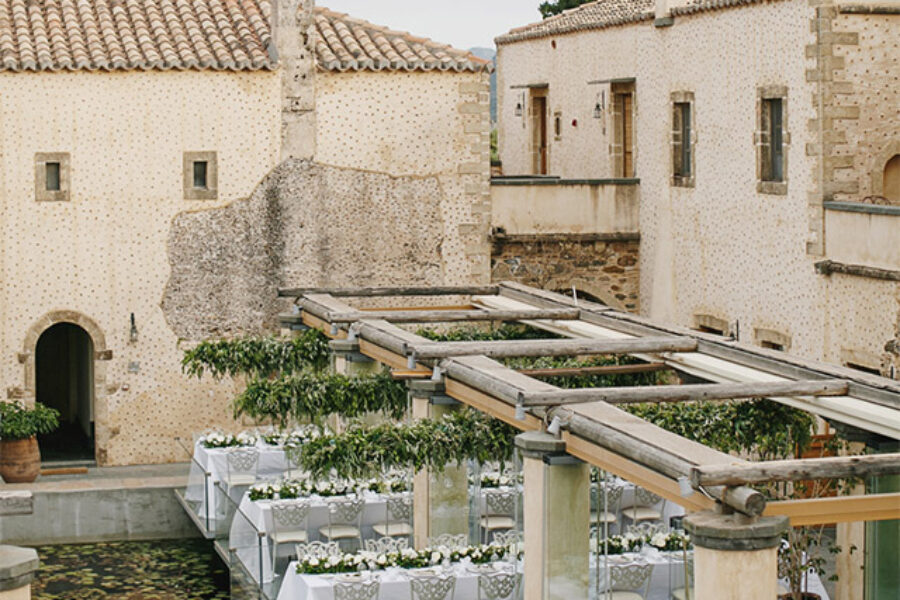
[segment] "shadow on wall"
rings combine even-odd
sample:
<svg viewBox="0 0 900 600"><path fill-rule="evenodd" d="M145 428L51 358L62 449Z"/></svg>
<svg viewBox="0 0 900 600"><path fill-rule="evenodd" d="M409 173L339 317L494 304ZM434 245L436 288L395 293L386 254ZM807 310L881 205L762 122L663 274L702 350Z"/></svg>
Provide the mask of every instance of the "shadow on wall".
<svg viewBox="0 0 900 600"><path fill-rule="evenodd" d="M277 327L277 313L284 307L276 297L278 287L291 286L389 285L394 284L429 286L444 283L442 253L444 225L441 205L446 199L437 178L394 177L375 173L320 165L309 161L293 160L281 164L260 184L249 199L207 211L183 213L174 219L167 246L171 271L161 304L168 323L178 337L191 340L249 334Z"/></svg>

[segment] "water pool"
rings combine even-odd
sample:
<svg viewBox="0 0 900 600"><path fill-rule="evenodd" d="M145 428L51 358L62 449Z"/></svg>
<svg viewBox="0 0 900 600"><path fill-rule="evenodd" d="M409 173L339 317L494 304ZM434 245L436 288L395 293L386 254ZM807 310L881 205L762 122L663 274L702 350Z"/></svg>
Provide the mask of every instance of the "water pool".
<svg viewBox="0 0 900 600"><path fill-rule="evenodd" d="M31 591L35 600L91 600L98 599L137 600L229 600L229 578L227 569L212 549L210 542L203 540L180 540L175 541L111 543L36 547L41 564Z"/></svg>

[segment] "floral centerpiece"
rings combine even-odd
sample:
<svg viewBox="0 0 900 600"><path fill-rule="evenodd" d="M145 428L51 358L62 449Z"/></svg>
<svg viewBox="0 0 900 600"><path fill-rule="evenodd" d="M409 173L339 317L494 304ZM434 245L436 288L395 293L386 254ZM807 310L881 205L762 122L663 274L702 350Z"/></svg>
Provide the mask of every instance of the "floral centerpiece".
<svg viewBox="0 0 900 600"><path fill-rule="evenodd" d="M515 485L523 482L523 473L518 473L513 475L497 472L485 472L481 474L480 485L483 488L511 487Z"/></svg>
<svg viewBox="0 0 900 600"><path fill-rule="evenodd" d="M272 430L262 434L262 439L267 445L288 448L298 448L310 441L325 435L331 434L329 430L314 424L309 425L302 425L289 430Z"/></svg>
<svg viewBox="0 0 900 600"><path fill-rule="evenodd" d="M456 563L467 559L474 564L482 564L506 558L510 551L508 547L500 545L480 545L463 548L451 549L446 547L428 548L421 550L406 548L399 552L378 554L364 551L354 554L347 554L323 558L311 556L298 557L297 572L301 574L330 574L354 572L365 570L381 570L392 567L407 569L423 568L444 564L445 562Z"/></svg>
<svg viewBox="0 0 900 600"><path fill-rule="evenodd" d="M692 547L689 535L676 531L669 532L659 532L651 535L641 536L630 533L612 536L597 541L597 552L603 553L605 547L607 555L616 555L639 551L646 546L665 552L680 551L684 548L690 549Z"/></svg>
<svg viewBox="0 0 900 600"><path fill-rule="evenodd" d="M251 431L246 431L236 435L219 431L212 431L199 438L198 442L204 447L208 449L238 447L248 447L257 445L259 439L257 434Z"/></svg>
<svg viewBox="0 0 900 600"><path fill-rule="evenodd" d="M662 532L654 534L646 541L651 546L665 552L680 551L685 548L689 549L691 547L690 536L686 534L675 531L666 533Z"/></svg>

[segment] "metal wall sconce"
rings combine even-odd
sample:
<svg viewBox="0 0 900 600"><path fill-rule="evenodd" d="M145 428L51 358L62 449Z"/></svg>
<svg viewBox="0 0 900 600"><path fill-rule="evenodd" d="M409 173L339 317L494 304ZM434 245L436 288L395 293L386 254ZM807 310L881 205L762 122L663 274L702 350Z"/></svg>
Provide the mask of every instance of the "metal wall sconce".
<svg viewBox="0 0 900 600"><path fill-rule="evenodd" d="M138 331L136 325L135 317L134 313L130 313L130 342L134 343L138 341Z"/></svg>
<svg viewBox="0 0 900 600"><path fill-rule="evenodd" d="M594 119L602 119L605 108L605 93L601 92L598 96L596 102L593 112Z"/></svg>

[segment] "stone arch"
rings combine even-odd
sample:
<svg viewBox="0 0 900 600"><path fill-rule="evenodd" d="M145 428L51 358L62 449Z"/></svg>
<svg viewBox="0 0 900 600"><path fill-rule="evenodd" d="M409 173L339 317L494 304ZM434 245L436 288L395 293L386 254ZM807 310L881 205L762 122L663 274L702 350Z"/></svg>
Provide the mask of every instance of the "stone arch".
<svg viewBox="0 0 900 600"><path fill-rule="evenodd" d="M112 358L112 351L108 348L104 332L94 320L80 313L73 311L53 311L45 315L32 324L27 331L24 339L23 350L19 357L19 362L23 365L24 385L16 395L28 402L34 402L36 395L36 358L38 341L45 332L55 325L64 323L76 325L85 331L91 339L93 346L93 410L95 430L95 445L98 464L103 464L105 442L108 438L107 416L108 406L107 364Z"/></svg>
<svg viewBox="0 0 900 600"><path fill-rule="evenodd" d="M876 155L871 169L872 179L872 189L873 195L887 198L890 204L900 205L900 190L885 189L886 184L890 186L895 181L900 181L900 139L896 139L887 144L882 151Z"/></svg>

